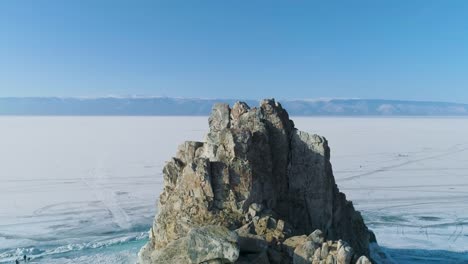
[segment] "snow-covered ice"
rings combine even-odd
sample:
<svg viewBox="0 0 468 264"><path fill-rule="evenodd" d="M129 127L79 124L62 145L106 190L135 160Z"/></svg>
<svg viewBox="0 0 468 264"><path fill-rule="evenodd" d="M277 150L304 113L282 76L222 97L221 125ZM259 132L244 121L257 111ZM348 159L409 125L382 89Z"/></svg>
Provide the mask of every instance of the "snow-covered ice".
<svg viewBox="0 0 468 264"><path fill-rule="evenodd" d="M18 255L25 254L44 259L82 254L77 252L88 252L92 249L100 249L146 239L148 230L155 213L155 202L162 184L161 170L165 160L172 156L178 144L187 139L201 139L207 118L171 118L159 117L155 118L133 117L0 117L0 156L2 160L0 171L0 261L12 261ZM180 126L182 120L187 127Z"/></svg>
<svg viewBox="0 0 468 264"><path fill-rule="evenodd" d="M331 157L338 186L362 213L366 223L376 234L379 244L388 248L388 252L400 263L468 263L468 119L464 118L294 118L298 129L325 135L329 141L332 150Z"/></svg>
<svg viewBox="0 0 468 264"><path fill-rule="evenodd" d="M0 157L2 161L0 168L0 262L10 262L26 253L40 263L126 263L134 261L138 248L145 243L146 235L155 213L155 201L162 187L162 165L175 153L177 145L186 140L202 140L207 127L207 117L0 117ZM376 234L378 240L399 263L437 263L442 256L449 263L460 263L468 261L468 140L468 118L367 118L301 117L293 119L299 129L326 136L331 146L334 172L339 187L363 214L367 224Z"/></svg>

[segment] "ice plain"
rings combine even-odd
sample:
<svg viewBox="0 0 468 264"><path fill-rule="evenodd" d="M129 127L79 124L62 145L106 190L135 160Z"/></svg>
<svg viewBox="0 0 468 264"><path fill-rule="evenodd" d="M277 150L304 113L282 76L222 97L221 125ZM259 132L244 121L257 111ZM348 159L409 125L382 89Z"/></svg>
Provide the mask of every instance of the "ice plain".
<svg viewBox="0 0 468 264"><path fill-rule="evenodd" d="M177 145L186 140L202 140L207 128L207 117L0 117L0 156L2 160L0 171L0 263L7 263L24 254L32 257L36 263L132 263L140 246L144 244L156 209L155 204L162 187L162 166L175 153ZM468 257L468 118L399 117L383 118L373 117L292 117L298 129L323 135L329 140L333 167L338 186L362 213L368 226L375 232L379 243L400 263L468 263Z"/></svg>

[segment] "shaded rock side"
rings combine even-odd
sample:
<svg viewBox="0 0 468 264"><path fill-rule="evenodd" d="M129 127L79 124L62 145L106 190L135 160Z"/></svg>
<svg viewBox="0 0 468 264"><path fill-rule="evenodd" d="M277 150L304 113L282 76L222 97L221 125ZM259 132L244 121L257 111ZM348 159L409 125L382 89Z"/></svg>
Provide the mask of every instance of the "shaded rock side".
<svg viewBox="0 0 468 264"><path fill-rule="evenodd" d="M159 200L159 210L150 233L150 241L143 251L147 252L164 250L170 243L185 238L192 229L208 225L218 225L234 230L245 225L255 217L256 210L261 211L268 210L279 220L275 225L288 225L289 229L274 239L281 240L298 235L308 235L317 229L323 230L324 239L335 241L342 240L347 242L357 256L369 256L369 242L370 234L360 214L338 189L335 182L330 161L330 151L327 140L323 137L298 131L281 105L273 100L263 100L258 108L250 108L246 103L238 102L231 108L225 104L216 104L213 108L209 121L209 131L204 142L186 142L179 146L176 156L169 161L164 168L164 188ZM262 248L260 241L255 247ZM251 215L251 219L247 219L246 214Z"/></svg>

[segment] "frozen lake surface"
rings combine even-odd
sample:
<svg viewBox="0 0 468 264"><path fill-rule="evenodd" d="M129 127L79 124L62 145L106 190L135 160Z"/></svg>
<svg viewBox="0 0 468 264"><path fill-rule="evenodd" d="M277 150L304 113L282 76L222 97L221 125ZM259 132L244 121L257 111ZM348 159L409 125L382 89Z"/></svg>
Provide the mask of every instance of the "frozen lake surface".
<svg viewBox="0 0 468 264"><path fill-rule="evenodd" d="M26 254L39 263L134 263L139 248L146 242L148 230L155 212L155 203L162 186L162 168L166 160L175 155L177 145L186 140L201 140L208 127L206 117L0 117L0 222L0 263L13 262L16 257ZM468 263L468 119L461 118L293 118L298 129L323 135L329 140L335 177L339 187L363 214L367 224L376 234L379 244L387 249L398 263L441 263Z"/></svg>

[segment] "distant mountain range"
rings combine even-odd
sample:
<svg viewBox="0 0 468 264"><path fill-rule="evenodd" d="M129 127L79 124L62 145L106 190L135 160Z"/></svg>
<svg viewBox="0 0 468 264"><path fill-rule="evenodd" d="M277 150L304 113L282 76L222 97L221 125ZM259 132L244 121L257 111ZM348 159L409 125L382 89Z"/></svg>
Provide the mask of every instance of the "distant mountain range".
<svg viewBox="0 0 468 264"><path fill-rule="evenodd" d="M19 98L0 98L0 115L51 115L116 116L120 115L129 116L185 116L208 115L214 103L219 102L232 104L239 100L233 99L199 99L160 97L117 97L85 98L29 97ZM292 116L424 116L468 116L468 104L437 102L386 100L360 99L331 99L329 100L279 100ZM259 104L259 100L241 100L253 107Z"/></svg>

